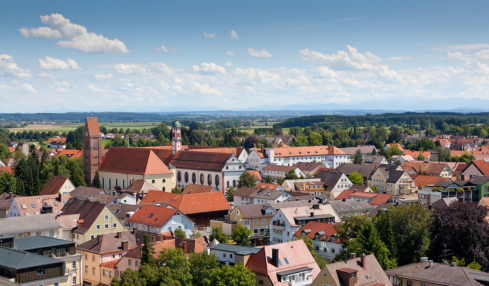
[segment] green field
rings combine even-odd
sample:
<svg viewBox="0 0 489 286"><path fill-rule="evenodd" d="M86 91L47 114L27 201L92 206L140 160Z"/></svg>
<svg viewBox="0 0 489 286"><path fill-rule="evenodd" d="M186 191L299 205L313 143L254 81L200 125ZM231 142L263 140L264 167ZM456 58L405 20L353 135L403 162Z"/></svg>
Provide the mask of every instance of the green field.
<svg viewBox="0 0 489 286"><path fill-rule="evenodd" d="M48 124L44 125L40 125L34 124L36 125L29 125L25 127L21 128L10 128L9 130L12 132L21 132L26 131L41 132L56 131L61 133L64 132L68 132L74 130L80 126L84 126L84 124L58 124L50 125ZM123 128L125 131L127 128L141 130L145 128L149 129L159 125L161 122L126 122L128 123L120 122L111 122L113 123L106 122L102 122L99 126L104 126L108 129L118 128L117 129Z"/></svg>

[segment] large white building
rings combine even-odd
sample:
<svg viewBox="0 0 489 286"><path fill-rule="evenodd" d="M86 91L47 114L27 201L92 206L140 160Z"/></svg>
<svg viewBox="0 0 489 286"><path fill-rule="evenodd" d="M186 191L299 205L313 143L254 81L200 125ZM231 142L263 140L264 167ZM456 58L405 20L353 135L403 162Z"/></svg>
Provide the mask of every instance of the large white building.
<svg viewBox="0 0 489 286"><path fill-rule="evenodd" d="M254 149L250 154L248 158L248 167L261 172L268 164L272 164L286 166L292 166L299 162L317 162L328 168L335 168L342 163L348 163L348 155L337 147L333 146L310 146L308 147L286 147L268 148L261 150Z"/></svg>

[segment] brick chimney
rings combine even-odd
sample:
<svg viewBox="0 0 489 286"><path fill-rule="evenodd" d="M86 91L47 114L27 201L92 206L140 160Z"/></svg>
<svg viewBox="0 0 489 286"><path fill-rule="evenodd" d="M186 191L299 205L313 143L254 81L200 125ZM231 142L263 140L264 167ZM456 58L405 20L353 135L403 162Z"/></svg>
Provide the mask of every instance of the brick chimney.
<svg viewBox="0 0 489 286"><path fill-rule="evenodd" d="M137 228L133 228L133 234L137 234L136 233L138 229Z"/></svg>
<svg viewBox="0 0 489 286"><path fill-rule="evenodd" d="M118 238L122 238L122 232L117 232L116 238L117 237Z"/></svg>
<svg viewBox="0 0 489 286"><path fill-rule="evenodd" d="M100 245L103 241L103 235L99 235L101 234L97 235L98 242Z"/></svg>
<svg viewBox="0 0 489 286"><path fill-rule="evenodd" d="M123 250L128 250L128 241L122 241L121 245Z"/></svg>
<svg viewBox="0 0 489 286"><path fill-rule="evenodd" d="M356 259L356 253L350 253L349 258L350 259Z"/></svg>
<svg viewBox="0 0 489 286"><path fill-rule="evenodd" d="M366 270L366 257L364 253L362 253L361 256L361 264L364 270Z"/></svg>
<svg viewBox="0 0 489 286"><path fill-rule="evenodd" d="M279 266L278 262L279 260L279 249L277 249L273 248L272 251L272 264L276 267L278 268Z"/></svg>

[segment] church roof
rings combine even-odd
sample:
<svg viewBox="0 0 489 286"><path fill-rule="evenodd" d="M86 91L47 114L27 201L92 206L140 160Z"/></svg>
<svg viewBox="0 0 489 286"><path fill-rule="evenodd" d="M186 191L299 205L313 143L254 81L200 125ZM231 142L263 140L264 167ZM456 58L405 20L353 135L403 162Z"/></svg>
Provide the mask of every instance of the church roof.
<svg viewBox="0 0 489 286"><path fill-rule="evenodd" d="M152 150L139 148L111 147L107 153L103 162L99 168L99 171L105 172L140 175L159 174L169 174L173 173L169 169L155 154Z"/></svg>
<svg viewBox="0 0 489 286"><path fill-rule="evenodd" d="M169 163L177 168L198 170L215 171L220 172L224 167L227 161L232 156L228 153L200 152L190 151L179 151L173 158Z"/></svg>
<svg viewBox="0 0 489 286"><path fill-rule="evenodd" d="M90 136L97 135L101 135L100 132L98 121L97 117L88 117L86 118L85 131L89 133Z"/></svg>
<svg viewBox="0 0 489 286"><path fill-rule="evenodd" d="M175 120L172 127L181 127L181 124L176 120Z"/></svg>

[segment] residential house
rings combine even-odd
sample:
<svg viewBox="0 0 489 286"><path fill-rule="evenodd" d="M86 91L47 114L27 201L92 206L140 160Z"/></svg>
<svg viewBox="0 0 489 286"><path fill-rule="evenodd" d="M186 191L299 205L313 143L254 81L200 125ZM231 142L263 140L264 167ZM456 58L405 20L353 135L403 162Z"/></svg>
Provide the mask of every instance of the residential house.
<svg viewBox="0 0 489 286"><path fill-rule="evenodd" d="M263 169L263 168L267 166L269 161L266 153L264 149L258 149L254 148L249 155L246 167L252 169L261 173Z"/></svg>
<svg viewBox="0 0 489 286"><path fill-rule="evenodd" d="M360 285L383 286L391 286L393 285L385 273L373 253L368 255L363 254L357 257L355 253L351 253L348 260L327 264L321 271L311 286L322 286L326 285L335 286L351 286Z"/></svg>
<svg viewBox="0 0 489 286"><path fill-rule="evenodd" d="M354 184L346 191L353 191L362 192L373 193L372 189L369 186L365 185L360 185Z"/></svg>
<svg viewBox="0 0 489 286"><path fill-rule="evenodd" d="M305 178L306 176L301 170L292 166L277 165L269 164L269 165L264 168L263 167L262 174L265 176L269 176L273 179L271 180L276 183L278 179L285 179L287 173L293 170L295 174L299 177Z"/></svg>
<svg viewBox="0 0 489 286"><path fill-rule="evenodd" d="M447 181L448 179L449 178L431 176L423 175L416 175L414 178L415 186L418 187L432 187L436 184L441 181Z"/></svg>
<svg viewBox="0 0 489 286"><path fill-rule="evenodd" d="M401 144L397 143L392 143L394 144L387 144L384 146L384 150L388 150L389 148L393 146L396 147L404 154L405 151Z"/></svg>
<svg viewBox="0 0 489 286"><path fill-rule="evenodd" d="M47 145L48 148L59 149L66 149L66 142L67 138L53 137L54 138L50 138L46 141Z"/></svg>
<svg viewBox="0 0 489 286"><path fill-rule="evenodd" d="M15 197L7 214L7 218L13 217L24 216L34 216L48 213L55 217L57 216L67 202L69 198L69 194L57 194L55 195L46 195L23 197Z"/></svg>
<svg viewBox="0 0 489 286"><path fill-rule="evenodd" d="M456 266L456 263L448 264L436 263L426 257L421 257L421 262L413 263L385 271L385 273L389 278L393 286L425 285L442 286L442 285L463 286L478 286L487 285L487 281L489 280L489 274L485 272L475 270L460 266Z"/></svg>
<svg viewBox="0 0 489 286"><path fill-rule="evenodd" d="M254 177L255 181L255 184L257 184L261 182L262 182L263 178L261 176L260 172L255 170L248 170L245 172L250 174Z"/></svg>
<svg viewBox="0 0 489 286"><path fill-rule="evenodd" d="M155 191L159 191L159 189L142 179L133 181L130 185L120 191L120 193L128 193L132 195L132 196L136 198L136 203L138 204L143 199L145 194L146 194L151 190Z"/></svg>
<svg viewBox="0 0 489 286"><path fill-rule="evenodd" d="M308 175L312 177L319 169L325 167L321 164L312 162L298 162L292 166L297 169L299 169L307 178L307 174Z"/></svg>
<svg viewBox="0 0 489 286"><path fill-rule="evenodd" d="M185 187L181 194L192 194L201 193L220 192L218 191L220 190L213 186L209 186L193 184L190 184Z"/></svg>
<svg viewBox="0 0 489 286"><path fill-rule="evenodd" d="M304 179L290 180L285 180L283 184L282 183L282 188L288 192L297 191L298 191L297 187L299 187L304 183L308 184L309 183L313 182L317 182L319 183L318 179L312 178L308 179ZM320 189L323 188L323 190L317 190L320 191L324 191L324 184L325 183L319 182L321 183L319 187L316 188ZM301 189L317 189L312 187L306 188L301 187Z"/></svg>
<svg viewBox="0 0 489 286"><path fill-rule="evenodd" d="M121 203L119 204L108 204L107 206L114 214L124 225L126 227L130 226L129 225L128 221L127 221L137 210L141 208L141 205L132 205Z"/></svg>
<svg viewBox="0 0 489 286"><path fill-rule="evenodd" d="M284 190L284 188L280 185L278 184L268 183L261 182L257 184L256 183L255 187L270 188L271 189Z"/></svg>
<svg viewBox="0 0 489 286"><path fill-rule="evenodd" d="M334 173L325 171L321 171L314 177L324 183L325 189L323 193L333 199L340 193L344 190L349 189L353 184L345 174L341 173Z"/></svg>
<svg viewBox="0 0 489 286"><path fill-rule="evenodd" d="M476 160L471 162L462 172L462 180L467 180L473 177L478 176L485 176L489 177L489 159L485 159L483 160Z"/></svg>
<svg viewBox="0 0 489 286"><path fill-rule="evenodd" d="M0 218L6 218L8 214L8 212L12 204L14 199L17 195L10 193L2 193L4 194L0 194Z"/></svg>
<svg viewBox="0 0 489 286"><path fill-rule="evenodd" d="M340 222L340 218L329 203L321 204L318 203L311 206L279 208L270 220L270 241L272 244L285 242L293 239L293 234L297 232L299 229L310 221L315 221L333 224L336 222Z"/></svg>
<svg viewBox="0 0 489 286"><path fill-rule="evenodd" d="M489 177L481 176L476 176L471 178L470 177L469 181L471 185L475 185L476 189L478 192L478 200L480 200L485 197L489 197Z"/></svg>
<svg viewBox="0 0 489 286"><path fill-rule="evenodd" d="M64 177L55 176L51 176L47 183L46 184L41 191L39 195L43 196L44 195L48 195L67 194L76 188L73 184L68 178Z"/></svg>
<svg viewBox="0 0 489 286"><path fill-rule="evenodd" d="M335 225L326 223L316 222L309 222L295 233L293 237L307 237L311 239L313 243L314 250L325 259L332 260L334 259L336 255L340 253L342 249L342 245L338 237Z"/></svg>
<svg viewBox="0 0 489 286"><path fill-rule="evenodd" d="M153 191L149 191L141 203L142 204L162 204L164 203L178 210L193 221L198 226L210 226L210 219L222 219L224 215L228 214L228 211L232 209L227 200L221 192L200 193L183 195L184 194L178 194Z"/></svg>
<svg viewBox="0 0 489 286"><path fill-rule="evenodd" d="M130 204L135 205L137 200L134 193L128 192L124 192L112 191L112 194L106 194L105 191L97 188L86 187L84 186L79 186L69 194L71 198L76 198L79 200L88 200L92 202L96 201L100 203L109 204L114 204L119 203Z"/></svg>
<svg viewBox="0 0 489 286"><path fill-rule="evenodd" d="M68 201L63 210L62 216L68 215L79 214L79 219L77 223L77 227L72 231L72 241L76 242L79 245L93 239L98 235L114 233L127 230L126 229L123 224L106 205L98 202L92 202L88 200L79 200L75 198Z"/></svg>
<svg viewBox="0 0 489 286"><path fill-rule="evenodd" d="M355 172L359 173L362 177L365 185L367 181L367 180L376 169L376 165L369 165L361 164L363 165L353 164L340 164L336 169L338 172L343 173L347 176L349 176L353 173Z"/></svg>
<svg viewBox="0 0 489 286"><path fill-rule="evenodd" d="M209 248L211 254L214 254L218 259L221 265L229 264L231 266L237 265L241 262L245 267L248 262L251 255L259 252L261 248L247 247L238 245L224 244L218 244Z"/></svg>
<svg viewBox="0 0 489 286"><path fill-rule="evenodd" d="M415 184L413 180L400 166L392 165L381 165L371 176L368 181L368 185L372 188L374 186L380 191L386 193L394 195L407 194L411 194L415 189Z"/></svg>
<svg viewBox="0 0 489 286"><path fill-rule="evenodd" d="M17 250L38 254L46 257L50 257L61 260L65 263L65 272L68 277L67 285L80 285L82 282L82 276L83 274L81 270L82 264L82 255L76 252L75 243L70 241L51 237L41 236L32 236L13 239L13 248Z"/></svg>
<svg viewBox="0 0 489 286"><path fill-rule="evenodd" d="M68 277L63 261L57 259L19 250L17 250L7 247L0 246L0 269L2 269L1 275L12 282L14 282L24 286L66 286L72 284L68 284Z"/></svg>
<svg viewBox="0 0 489 286"><path fill-rule="evenodd" d="M373 145L359 145L356 147L352 147L340 148L348 157L348 163L352 164L353 162L353 158L359 149L362 155L362 159L366 157L368 155L372 155L374 149L376 153L380 151Z"/></svg>
<svg viewBox="0 0 489 286"><path fill-rule="evenodd" d="M312 179L310 181L306 182L297 182L293 185L295 185L295 190L299 191L300 192L304 192L305 194L314 195L320 195L324 194L325 190L325 185L323 182L316 180L316 181Z"/></svg>
<svg viewBox="0 0 489 286"><path fill-rule="evenodd" d="M154 152L149 149L139 148L120 148L111 147L105 156L103 161L98 170L98 175L100 179L103 189L109 192L113 190L117 187L123 189L137 180L144 180L164 192L170 192L175 185L175 169L170 170L158 157Z"/></svg>
<svg viewBox="0 0 489 286"><path fill-rule="evenodd" d="M284 190L280 190L267 188L255 187L241 187L233 194L234 200L234 205L236 206L248 204L256 204L273 203L285 201L292 196Z"/></svg>
<svg viewBox="0 0 489 286"><path fill-rule="evenodd" d="M448 198L443 198L438 200L430 205L432 209L447 207L451 204L455 202L459 202L459 199L455 197L450 197Z"/></svg>
<svg viewBox="0 0 489 286"><path fill-rule="evenodd" d="M94 285L111 285L111 281L115 274L114 267L121 258L137 245L135 235L129 231L124 231L120 232L102 234L77 246L76 250L82 254L83 268L83 286Z"/></svg>
<svg viewBox="0 0 489 286"><path fill-rule="evenodd" d="M267 159L266 163L286 166L292 166L298 162L319 162L324 166L330 168L335 168L342 163L347 163L348 157L346 153L334 146L311 146L307 147L290 147L268 148L265 149Z"/></svg>
<svg viewBox="0 0 489 286"><path fill-rule="evenodd" d="M391 164L395 164L397 163L395 162L400 162L396 164L400 164L403 162L408 162L415 161L415 159L409 155L393 155L392 157Z"/></svg>
<svg viewBox="0 0 489 286"><path fill-rule="evenodd" d="M335 212L336 212L337 216L343 219L350 217L364 215L368 214L369 212L373 210L374 206L363 200L358 201L354 199L348 199L344 198L341 200L333 200L329 201L330 204Z"/></svg>
<svg viewBox="0 0 489 286"><path fill-rule="evenodd" d="M37 236L46 236L53 237L57 238L61 236L62 226L58 223L54 217L49 214L40 214L42 215L32 216L13 217L2 219L0 219L0 235L7 235L16 237Z"/></svg>
<svg viewBox="0 0 489 286"><path fill-rule="evenodd" d="M405 167L409 166L414 168L417 172L421 174L426 173L430 176L449 178L453 176L453 171L451 167L445 162L427 162L415 161L412 161L408 162L402 162L400 166Z"/></svg>
<svg viewBox="0 0 489 286"><path fill-rule="evenodd" d="M256 254L251 255L246 265L255 275L256 285L277 286L295 286L310 285L316 278L320 271L318 266L303 240L297 240L279 244L263 246Z"/></svg>
<svg viewBox="0 0 489 286"><path fill-rule="evenodd" d="M388 194L369 192L358 190L353 190L349 189L351 190L346 190L336 197L334 201L340 201L344 199L353 199L357 201L357 202L364 201L368 203L374 207L379 205L388 203L391 204L397 203L398 201L394 195Z"/></svg>
<svg viewBox="0 0 489 286"><path fill-rule="evenodd" d="M369 155L365 156L362 162L363 165L368 165L372 164L373 165L377 165L388 164L388 162L385 156L377 155Z"/></svg>
<svg viewBox="0 0 489 286"><path fill-rule="evenodd" d="M157 206L143 205L127 220L129 223L129 229L137 228L137 229L154 233L160 233L174 231L177 229L181 229L189 236L191 235L194 224L192 220L176 209Z"/></svg>
<svg viewBox="0 0 489 286"><path fill-rule="evenodd" d="M414 160L418 160L418 159L422 154L425 159L419 161L432 161L430 160L431 156L431 152L429 151L418 151L404 150L404 156L409 156ZM413 161L411 160L405 160L408 161Z"/></svg>
<svg viewBox="0 0 489 286"><path fill-rule="evenodd" d="M80 215L78 214L70 214L72 215L67 215L57 216L56 219L58 222L62 227L62 232L60 238L64 240L74 241L73 240L73 236L72 231L76 228L78 227L78 222Z"/></svg>

